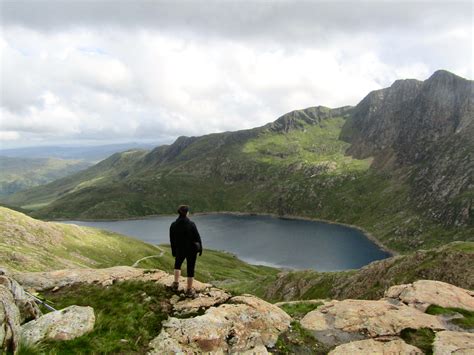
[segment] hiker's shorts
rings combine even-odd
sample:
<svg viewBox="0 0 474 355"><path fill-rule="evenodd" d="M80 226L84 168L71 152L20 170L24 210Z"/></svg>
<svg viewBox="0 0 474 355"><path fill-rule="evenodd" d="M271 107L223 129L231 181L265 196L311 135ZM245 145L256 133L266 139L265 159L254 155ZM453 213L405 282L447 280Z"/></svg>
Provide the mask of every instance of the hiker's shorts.
<svg viewBox="0 0 474 355"><path fill-rule="evenodd" d="M187 255L179 255L175 258L175 262L174 269L176 270L180 270L183 262L184 262L185 258L187 262L187 277L194 277L195 266L197 257L197 253L193 253L195 254Z"/></svg>

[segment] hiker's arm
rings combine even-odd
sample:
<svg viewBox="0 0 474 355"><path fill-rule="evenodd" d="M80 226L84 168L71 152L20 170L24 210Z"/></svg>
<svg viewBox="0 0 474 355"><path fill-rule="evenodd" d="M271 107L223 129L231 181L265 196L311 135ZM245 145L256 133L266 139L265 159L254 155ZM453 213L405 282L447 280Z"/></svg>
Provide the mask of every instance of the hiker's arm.
<svg viewBox="0 0 474 355"><path fill-rule="evenodd" d="M195 224L193 224L193 228L194 236L196 242L199 242L200 246L199 254L201 257L203 249L201 238L199 233Z"/></svg>
<svg viewBox="0 0 474 355"><path fill-rule="evenodd" d="M170 233L169 231L170 237L170 241L172 253L173 258L174 257L176 257L176 252L177 252L175 236L173 228L173 226L170 226Z"/></svg>

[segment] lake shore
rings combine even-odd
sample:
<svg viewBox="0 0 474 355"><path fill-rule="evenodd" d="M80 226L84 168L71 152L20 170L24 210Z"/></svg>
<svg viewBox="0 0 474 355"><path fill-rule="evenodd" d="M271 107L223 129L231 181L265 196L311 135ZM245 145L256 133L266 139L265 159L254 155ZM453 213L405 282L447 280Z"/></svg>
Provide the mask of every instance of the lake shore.
<svg viewBox="0 0 474 355"><path fill-rule="evenodd" d="M356 229L362 233L382 250L390 254L390 256L395 256L400 254L398 252L389 248L385 245L372 234L363 228L359 226L341 222L337 222L318 218L289 215L280 215L272 213L242 212L236 211L210 211L206 212L201 212L191 213L190 216L211 215L216 214L240 216L264 216L281 219L300 220L326 223L331 224L340 225ZM175 217L177 214L156 214L152 215L142 216L132 218L114 219L57 219L51 220L52 222L71 221L98 222L126 221L129 220L140 220L149 219L155 217Z"/></svg>

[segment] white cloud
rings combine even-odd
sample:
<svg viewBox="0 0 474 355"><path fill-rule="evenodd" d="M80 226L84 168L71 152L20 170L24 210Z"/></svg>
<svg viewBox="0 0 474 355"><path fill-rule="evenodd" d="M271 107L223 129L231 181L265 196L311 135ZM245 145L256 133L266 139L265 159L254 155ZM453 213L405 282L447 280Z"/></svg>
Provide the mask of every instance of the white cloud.
<svg viewBox="0 0 474 355"><path fill-rule="evenodd" d="M27 17L15 12L4 27L0 38L1 60L1 130L0 141L13 140L21 144L30 141L136 140L143 139L169 140L180 135L194 135L253 127L264 124L291 110L317 105L334 107L356 103L372 90L387 86L397 79L410 77L424 79L437 69L444 68L466 76L472 75L472 58L460 53L472 44L472 29L462 21L443 21L430 10L424 16L433 16L431 20L412 25L420 16L410 12L405 19L401 8L393 12L394 20L383 27L381 19L390 20L388 9L378 10L379 18L366 16L368 23L357 24L357 16L348 16L345 23L339 11L342 3L333 8L326 6L317 16L319 23L304 11L289 11L287 19L280 11L286 6L276 6L273 13L263 6L257 6L257 11L238 12L227 26L221 17L207 22L187 8L187 21L176 24L161 17L161 25L152 24L146 14L133 13L133 26L125 16L123 24L101 11L78 16L88 6L76 5L78 13L64 10L64 20L51 19L52 27L40 16ZM360 7L353 7L354 13L363 16ZM274 28L264 27L259 20ZM98 19L104 15L104 24Z"/></svg>

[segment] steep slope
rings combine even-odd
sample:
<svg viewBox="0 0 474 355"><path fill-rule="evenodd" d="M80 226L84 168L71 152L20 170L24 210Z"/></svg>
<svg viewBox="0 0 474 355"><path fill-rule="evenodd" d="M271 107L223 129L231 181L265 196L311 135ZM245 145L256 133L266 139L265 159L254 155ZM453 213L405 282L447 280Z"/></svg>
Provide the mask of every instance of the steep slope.
<svg viewBox="0 0 474 355"><path fill-rule="evenodd" d="M358 158L374 156L374 167L394 171L403 171L412 188L412 195L418 207L427 209L425 214L435 218L448 225L473 225L474 221L472 198L474 194L474 83L446 71L441 70L436 72L425 82L410 80L397 81L389 88L372 92L357 105L351 118L344 126L341 137L352 143L347 153Z"/></svg>
<svg viewBox="0 0 474 355"><path fill-rule="evenodd" d="M457 240L473 240L472 218L473 134L472 82L441 70L424 82L413 80L397 81L389 88L372 92L355 107L332 109L320 106L291 112L262 127L236 132L227 132L199 137L180 137L172 145L158 147L148 153L135 153L127 157L119 155L106 160L111 166L102 163L76 176L11 196L6 202L25 208L36 208L32 215L44 218L119 218L174 212L176 204L189 203L195 212L214 211L267 212L287 216L295 215L355 224L367 230L388 247L402 252L418 248L427 248Z"/></svg>
<svg viewBox="0 0 474 355"><path fill-rule="evenodd" d="M105 267L120 264L127 264L131 265L137 260L143 257L158 254L159 250L155 246L127 237L118 234L96 229L35 220L21 213L6 208L0 207L0 266L19 271L39 271L75 267Z"/></svg>
<svg viewBox="0 0 474 355"><path fill-rule="evenodd" d="M89 167L94 164L79 160L70 160L46 158L15 158L0 156L0 196L6 196L25 189L48 183L57 179L76 173Z"/></svg>

